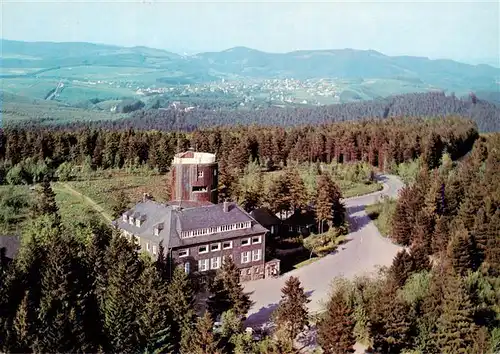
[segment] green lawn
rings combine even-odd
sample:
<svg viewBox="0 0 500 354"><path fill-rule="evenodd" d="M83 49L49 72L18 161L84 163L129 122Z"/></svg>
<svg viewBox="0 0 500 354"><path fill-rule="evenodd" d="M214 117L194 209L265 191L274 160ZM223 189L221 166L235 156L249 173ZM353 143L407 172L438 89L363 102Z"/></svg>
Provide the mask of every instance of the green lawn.
<svg viewBox="0 0 500 354"><path fill-rule="evenodd" d="M158 175L146 176L128 175L124 173L114 173L108 177L95 178L89 181L77 181L67 182L67 185L91 199L109 215L112 215L113 198L118 192L123 191L131 203L131 205L140 200L144 193L150 193L157 201L166 201L169 197L170 187L168 175Z"/></svg>
<svg viewBox="0 0 500 354"><path fill-rule="evenodd" d="M380 183L372 183L368 184L348 181L344 180L339 180L338 183L341 190L344 198L346 198L363 195L382 190L384 186Z"/></svg>
<svg viewBox="0 0 500 354"><path fill-rule="evenodd" d="M390 233L392 216L394 212L396 205L396 200L387 198L381 202L366 207L366 212L369 217L373 220L379 231L383 236L387 237Z"/></svg>

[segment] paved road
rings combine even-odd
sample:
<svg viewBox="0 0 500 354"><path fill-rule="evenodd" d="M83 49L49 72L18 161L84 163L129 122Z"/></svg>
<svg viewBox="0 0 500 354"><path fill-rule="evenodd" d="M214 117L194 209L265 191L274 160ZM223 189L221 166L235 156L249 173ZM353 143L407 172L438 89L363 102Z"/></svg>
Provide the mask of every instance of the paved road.
<svg viewBox="0 0 500 354"><path fill-rule="evenodd" d="M375 271L377 266L390 265L394 257L400 248L381 236L376 227L363 210L365 206L375 203L383 196L397 197L399 191L403 186L401 180L395 176L389 175L381 175L377 177L384 185L383 190L363 196L355 197L344 200L347 210L348 218L350 225L350 232L347 237L349 241L335 252L311 264L289 272L276 279L269 278L245 283L245 290L251 294L251 298L254 303L249 312L246 324L253 327L257 327L267 322L269 316L276 307L281 297L281 290L287 278L293 275L299 278L311 301L309 305L310 312L315 312L322 309L322 301L326 300L330 291L332 279L338 276L349 278Z"/></svg>

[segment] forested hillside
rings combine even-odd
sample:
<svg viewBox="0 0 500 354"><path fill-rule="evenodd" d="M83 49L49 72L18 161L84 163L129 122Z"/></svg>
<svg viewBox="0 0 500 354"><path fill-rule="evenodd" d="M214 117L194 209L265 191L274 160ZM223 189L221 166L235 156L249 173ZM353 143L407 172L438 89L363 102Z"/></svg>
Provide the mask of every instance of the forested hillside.
<svg viewBox="0 0 500 354"><path fill-rule="evenodd" d="M275 107L265 109L247 110L239 110L198 108L186 111L174 108L164 109L150 109L133 112L129 117L113 120L105 120L83 121L61 124L52 122L50 118L34 122L25 122L9 125L35 126L42 125L50 129L80 129L88 127L92 128L115 129L151 129L169 131L192 131L198 128L205 128L219 126L252 125L289 127L313 124L328 124L336 122L351 121L367 118L412 117L431 117L458 116L471 119L477 123L480 132L500 131L500 107L471 95L468 99L460 99L452 95L448 96L441 92L431 93L419 93L394 96L385 99L352 103L314 107L295 108L291 109Z"/></svg>

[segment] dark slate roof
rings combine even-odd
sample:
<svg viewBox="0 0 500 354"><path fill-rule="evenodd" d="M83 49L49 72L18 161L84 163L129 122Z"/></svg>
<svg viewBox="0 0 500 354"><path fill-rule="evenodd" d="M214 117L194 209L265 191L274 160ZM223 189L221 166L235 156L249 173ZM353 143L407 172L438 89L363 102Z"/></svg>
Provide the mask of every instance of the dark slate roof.
<svg viewBox="0 0 500 354"><path fill-rule="evenodd" d="M223 204L218 204L193 208L182 209L178 214L180 225L180 229L183 231L196 230L198 229L226 225L253 220L251 216L242 209L238 207L235 203L229 203L228 213L223 211Z"/></svg>
<svg viewBox="0 0 500 354"><path fill-rule="evenodd" d="M250 215L258 222L265 227L281 224L281 220L267 208L263 207L263 208L254 209L254 210L250 212Z"/></svg>
<svg viewBox="0 0 500 354"><path fill-rule="evenodd" d="M139 203L132 209L126 212L127 215L133 214L142 215L146 215L144 223L139 227L123 221L121 217L113 222L114 225L135 235L157 242L163 241L164 247L179 247L201 243L212 242L240 237L262 234L268 231L246 212L234 203L230 203L228 212L223 212L223 204L212 205L180 209L176 206L161 204L151 200L146 200ZM187 231L204 228L226 225L246 221L251 221L251 227L247 229L234 230L217 233L209 235L204 235L181 239L179 234L183 231ZM154 236L154 226L163 223L163 229L159 231L159 236Z"/></svg>
<svg viewBox="0 0 500 354"><path fill-rule="evenodd" d="M15 257L20 247L20 240L19 236L6 236L0 235L0 250L4 250L5 254L4 254L7 258L12 259Z"/></svg>
<svg viewBox="0 0 500 354"><path fill-rule="evenodd" d="M300 225L302 226L307 225L312 225L316 223L315 213L312 211L307 211L303 212L297 211L288 218L282 222L284 223L282 224L289 225Z"/></svg>

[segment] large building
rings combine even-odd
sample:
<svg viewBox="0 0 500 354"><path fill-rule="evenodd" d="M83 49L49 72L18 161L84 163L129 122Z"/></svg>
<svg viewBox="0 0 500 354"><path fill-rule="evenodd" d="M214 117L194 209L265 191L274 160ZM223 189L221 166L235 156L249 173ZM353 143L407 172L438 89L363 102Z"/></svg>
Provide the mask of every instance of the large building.
<svg viewBox="0 0 500 354"><path fill-rule="evenodd" d="M262 226L249 214L235 203L227 202L216 204L217 198L217 163L213 154L189 151L175 156L173 161L172 201L164 204L145 198L133 208L127 211L113 223L126 236L155 258L158 254L160 243L178 265L183 266L186 272L200 274L218 269L226 257L231 257L240 270L240 277L242 281L261 279L270 276L277 276L279 272L279 260L265 261L266 234L270 231Z"/></svg>

